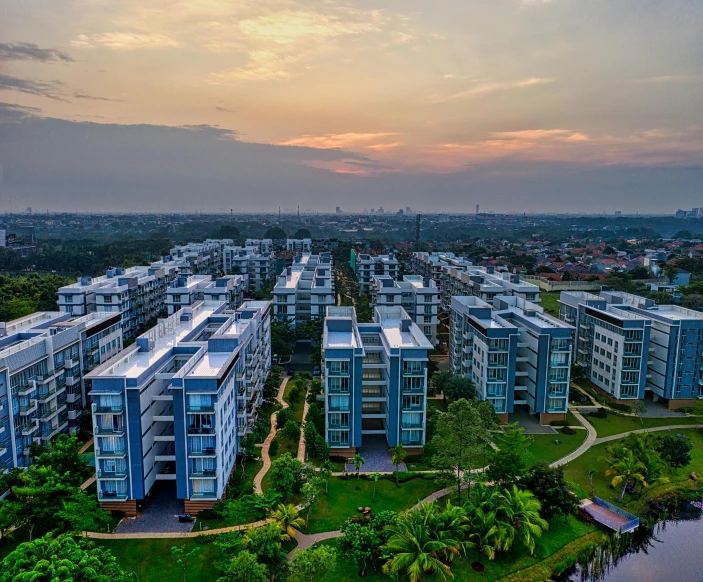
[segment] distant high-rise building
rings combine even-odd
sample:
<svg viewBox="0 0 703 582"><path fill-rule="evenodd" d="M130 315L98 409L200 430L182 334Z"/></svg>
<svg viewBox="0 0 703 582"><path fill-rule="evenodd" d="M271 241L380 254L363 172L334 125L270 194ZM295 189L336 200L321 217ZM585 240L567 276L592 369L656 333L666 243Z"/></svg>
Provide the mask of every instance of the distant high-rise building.
<svg viewBox="0 0 703 582"><path fill-rule="evenodd" d="M341 207L337 206L335 210L336 215L337 214L341 214L342 210L341 212Z"/></svg>

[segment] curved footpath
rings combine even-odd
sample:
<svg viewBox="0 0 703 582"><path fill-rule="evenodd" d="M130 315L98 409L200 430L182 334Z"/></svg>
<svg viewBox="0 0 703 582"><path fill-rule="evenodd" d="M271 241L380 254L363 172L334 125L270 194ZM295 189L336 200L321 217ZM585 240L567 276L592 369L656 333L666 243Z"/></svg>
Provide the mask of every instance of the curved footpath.
<svg viewBox="0 0 703 582"><path fill-rule="evenodd" d="M658 431L682 429L700 429L703 425L691 424L685 425L669 425L657 427L652 427L634 430L623 433L597 438L595 439L594 444L599 444L624 438L631 434L638 434Z"/></svg>
<svg viewBox="0 0 703 582"><path fill-rule="evenodd" d="M271 429L269 434L264 441L261 449L263 465L255 477L253 482L254 488L254 492L261 495L263 492L261 485L263 478L268 471L271 465L271 460L269 454L270 446L277 432L276 423L276 418L278 411L271 413L270 422ZM276 399L282 407L284 409L288 408L288 403L284 401L283 396L289 377L284 377L281 383Z"/></svg>
<svg viewBox="0 0 703 582"><path fill-rule="evenodd" d="M550 464L550 467L555 468L568 463L585 453L596 442L597 436L596 430L584 417L581 413L571 407L570 410L574 416L587 430L587 436L583 443L573 452Z"/></svg>

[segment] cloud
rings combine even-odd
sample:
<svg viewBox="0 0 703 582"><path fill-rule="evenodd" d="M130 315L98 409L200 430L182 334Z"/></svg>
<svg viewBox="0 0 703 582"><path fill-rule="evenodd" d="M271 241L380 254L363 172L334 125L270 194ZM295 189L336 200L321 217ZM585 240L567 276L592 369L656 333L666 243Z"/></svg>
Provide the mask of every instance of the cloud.
<svg viewBox="0 0 703 582"><path fill-rule="evenodd" d="M74 59L64 52L58 49L47 48L41 48L37 45L32 43L18 42L14 43L0 43L0 61L4 61L27 60L43 62L74 62Z"/></svg>
<svg viewBox="0 0 703 582"><path fill-rule="evenodd" d="M116 102L125 102L121 99L109 98L98 96L94 96L78 91L71 94L73 98L80 99L97 101Z"/></svg>
<svg viewBox="0 0 703 582"><path fill-rule="evenodd" d="M233 109L231 109L219 106L216 106L215 109L216 111L230 113L234 113L240 107Z"/></svg>
<svg viewBox="0 0 703 582"><path fill-rule="evenodd" d="M245 66L233 70L217 72L211 75L214 84L224 83L232 81L251 80L265 81L274 80L288 80L291 76L290 65L296 61L296 58L292 56L264 50L253 50L248 53L248 62Z"/></svg>
<svg viewBox="0 0 703 582"><path fill-rule="evenodd" d="M377 151L382 151L380 152L391 150L404 145L400 142L393 142L391 143L384 143L372 145L366 145L365 147L372 150Z"/></svg>
<svg viewBox="0 0 703 582"><path fill-rule="evenodd" d="M75 47L86 49L102 46L115 50L122 50L126 51L140 49L156 49L174 47L180 46L180 42L167 35L154 33L116 32L108 32L92 35L80 34L76 39L72 40L70 44Z"/></svg>
<svg viewBox="0 0 703 582"><path fill-rule="evenodd" d="M18 78L0 74L0 90L12 90L27 94L46 97L52 99L62 101L67 101L60 94L62 83L58 81L49 81L49 82Z"/></svg>
<svg viewBox="0 0 703 582"><path fill-rule="evenodd" d="M528 87L538 85L552 83L555 79L534 77L514 82L483 82L463 91L444 96L434 97L430 99L430 103L441 103L459 100L472 96L491 93L498 91L503 91Z"/></svg>
<svg viewBox="0 0 703 582"><path fill-rule="evenodd" d="M32 107L11 103L0 102L0 123L4 123L8 122L17 121L40 114L41 109L37 107Z"/></svg>
<svg viewBox="0 0 703 582"><path fill-rule="evenodd" d="M344 149L352 147L366 147L370 149L374 149L372 142L391 136L399 135L398 133L390 132L382 132L380 133L355 133L312 135L307 134L294 138L277 142L279 145L300 146L321 149ZM381 149L378 145L389 145L387 144L377 144L376 149Z"/></svg>

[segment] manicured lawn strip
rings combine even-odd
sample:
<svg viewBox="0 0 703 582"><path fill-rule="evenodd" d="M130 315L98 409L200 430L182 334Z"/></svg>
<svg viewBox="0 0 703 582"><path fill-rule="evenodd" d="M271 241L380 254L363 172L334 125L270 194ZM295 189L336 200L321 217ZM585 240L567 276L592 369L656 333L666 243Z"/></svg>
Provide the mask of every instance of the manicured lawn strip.
<svg viewBox="0 0 703 582"><path fill-rule="evenodd" d="M311 510L308 533L317 533L336 530L349 518L359 514L356 508L369 506L376 513L385 510L400 511L411 507L421 500L441 488L434 479L416 478L401 484L397 486L395 482L388 479L378 479L375 502L372 500L373 488L373 482L362 478L357 481L355 477L348 480L344 480L338 477L332 477L329 482L329 491L327 495L323 492L313 506Z"/></svg>
<svg viewBox="0 0 703 582"><path fill-rule="evenodd" d="M554 317L558 318L560 309L559 300L560 293L541 293L540 295L541 301L539 305L541 305L546 313Z"/></svg>
<svg viewBox="0 0 703 582"><path fill-rule="evenodd" d="M125 570L137 572L140 582L170 582L183 579L182 569L175 560L171 553L171 547L186 545L186 552L190 552L195 547L199 548L198 554L190 558L187 570L188 579L195 580L214 581L221 575L215 566L215 561L220 560L220 550L213 544L198 544L191 538L189 539L132 539L94 540L97 544L105 547L111 551L119 563Z"/></svg>
<svg viewBox="0 0 703 582"><path fill-rule="evenodd" d="M581 499L590 495L590 486L587 473L592 466L595 470L593 481L595 495L612 502L617 503L620 493L620 489L613 489L610 484L611 479L605 476L606 464L598 459L607 455L605 448L619 441L613 441L591 447L588 451L564 467L565 476ZM695 429L684 429L677 431L690 437L694 448L691 452L692 462L684 468L664 473L671 482L652 486L647 489L641 499L637 501L637 496L625 495L624 502L619 505L636 512L642 509L646 500L655 498L670 490L683 486L688 487L689 481L688 476L692 470L699 474L703 474L703 433Z"/></svg>
<svg viewBox="0 0 703 582"><path fill-rule="evenodd" d="M583 430L576 430L574 435L563 434L559 431L555 434L549 434L529 435L532 440L528 450L533 459L533 464L542 461L547 463L551 463L567 455L579 447L587 437L587 431ZM557 440L561 442L558 445L554 442Z"/></svg>
<svg viewBox="0 0 703 582"><path fill-rule="evenodd" d="M608 412L607 418L599 418L592 415L585 415L586 420L592 424L598 433L598 437L610 436L634 430L670 425L689 424L695 425L701 423L700 418L683 416L679 417L657 418L641 418L618 415ZM680 432L675 430L672 432Z"/></svg>
<svg viewBox="0 0 703 582"><path fill-rule="evenodd" d="M283 433L280 430L276 435L273 440L278 443L279 447L277 452L274 455L270 449L269 454L272 460L274 460L282 455L287 452L291 454L293 457L297 457L298 447L298 441L291 441L284 437Z"/></svg>
<svg viewBox="0 0 703 582"><path fill-rule="evenodd" d="M458 558L453 561L451 567L455 580L468 581L492 581L506 577L506 580L515 580L517 573L522 580L522 571L526 568L538 568L548 574L544 576L523 579L545 580L550 577L552 567L564 560L563 554L573 553L574 556L585 546L601 535L595 528L571 516L565 525L563 519L551 520L550 529L539 540L535 556L530 556L527 550L517 544L515 548L503 554L498 554L495 561L488 561L484 558L486 569L483 574L478 574L471 569L471 562L477 559L476 550L468 550L466 557ZM335 569L320 579L320 582L351 582L358 579L359 566L338 557ZM366 579L374 582L390 579L379 571L368 568ZM340 538L320 542L335 548L339 546ZM549 556L545 560L542 556Z"/></svg>

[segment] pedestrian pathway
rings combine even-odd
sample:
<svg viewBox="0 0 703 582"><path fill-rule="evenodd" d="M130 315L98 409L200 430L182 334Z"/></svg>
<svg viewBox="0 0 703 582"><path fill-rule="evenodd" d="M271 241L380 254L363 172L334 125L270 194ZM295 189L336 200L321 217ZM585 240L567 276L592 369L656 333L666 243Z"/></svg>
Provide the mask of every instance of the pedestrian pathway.
<svg viewBox="0 0 703 582"><path fill-rule="evenodd" d="M85 443L84 444L79 451L80 454L84 453L94 442L94 438L92 437L91 436L90 440Z"/></svg>
<svg viewBox="0 0 703 582"><path fill-rule="evenodd" d="M688 424L686 425L672 425L639 429L634 430L614 435L604 437L596 438L593 444L599 444L616 440L627 437L629 435L635 433L635 434L652 432L656 431L688 429L694 428L698 428L702 425L696 425Z"/></svg>
<svg viewBox="0 0 703 582"><path fill-rule="evenodd" d="M289 561L293 559L294 553L298 550L304 550L309 548L321 541L340 537L344 536L342 532L338 530L325 532L314 534L304 534L296 529L295 538L298 544L292 551L288 553L287 557Z"/></svg>
<svg viewBox="0 0 703 582"><path fill-rule="evenodd" d="M264 442L261 450L261 454L263 465L255 477L253 482L255 494L263 494L261 484L264 477L271 465L271 460L269 454L270 445L274 438L277 432L276 423L277 412L272 412L270 419L270 424L271 428L269 433ZM281 383L276 399L281 405L283 409L288 408L288 403L284 401L283 396L289 377L285 377Z"/></svg>
<svg viewBox="0 0 703 582"><path fill-rule="evenodd" d="M305 455L306 448L305 444L304 433L302 427L308 414L309 404L307 400L307 395L306 393L303 414L303 423L301 423L301 428L299 442L298 446L297 459L302 462L306 462Z"/></svg>
<svg viewBox="0 0 703 582"><path fill-rule="evenodd" d="M583 443L576 450L549 465L553 468L567 464L583 454L593 445L597 438L597 433L595 428L585 419L583 415L571 406L570 409L575 418L587 429L587 436Z"/></svg>

